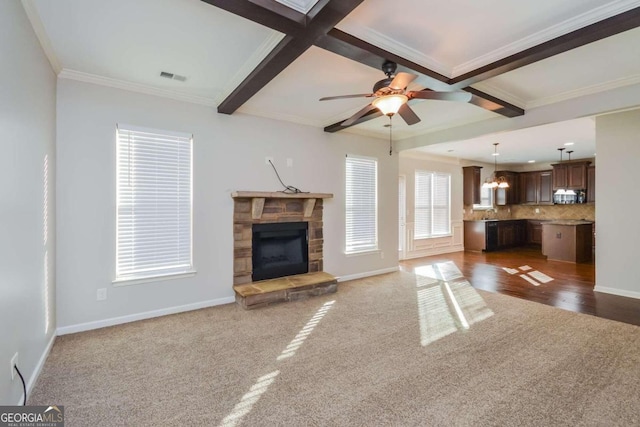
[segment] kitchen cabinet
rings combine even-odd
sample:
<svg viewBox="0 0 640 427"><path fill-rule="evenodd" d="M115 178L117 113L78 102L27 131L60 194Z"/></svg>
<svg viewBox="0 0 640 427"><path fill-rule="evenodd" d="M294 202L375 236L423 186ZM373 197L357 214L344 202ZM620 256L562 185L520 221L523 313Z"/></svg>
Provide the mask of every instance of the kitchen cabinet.
<svg viewBox="0 0 640 427"><path fill-rule="evenodd" d="M474 204L481 204L481 198L480 192L481 188L481 166L469 166L467 167L463 167L463 204L466 206L470 206Z"/></svg>
<svg viewBox="0 0 640 427"><path fill-rule="evenodd" d="M520 203L520 195L518 190L519 184L518 173L509 171L500 171L496 172L496 177L504 177L505 181L509 184L509 188L496 188L496 205L502 206L507 205L511 205Z"/></svg>
<svg viewBox="0 0 640 427"><path fill-rule="evenodd" d="M573 262L577 263L584 262L590 262L592 258L593 223L588 221L562 220L543 222L542 253L550 260L555 260Z"/></svg>
<svg viewBox="0 0 640 427"><path fill-rule="evenodd" d="M553 190L552 171L535 171L533 172L525 172L519 174L520 198L520 203L525 204L541 205L542 204L553 204Z"/></svg>
<svg viewBox="0 0 640 427"><path fill-rule="evenodd" d="M503 220L497 222L498 241L497 248L500 249L524 245L525 242L526 220Z"/></svg>
<svg viewBox="0 0 640 427"><path fill-rule="evenodd" d="M557 164L553 164L553 190L564 189L569 189L578 190L587 188L587 170L591 161L576 161Z"/></svg>
<svg viewBox="0 0 640 427"><path fill-rule="evenodd" d="M589 166L587 169L587 185L586 190L587 188L586 201L588 203L595 203L595 166Z"/></svg>
<svg viewBox="0 0 640 427"><path fill-rule="evenodd" d="M537 220L527 220L527 232L526 243L532 245L542 245L542 225L543 221Z"/></svg>
<svg viewBox="0 0 640 427"><path fill-rule="evenodd" d="M477 221L464 221L464 246L466 250L490 251L525 245L527 220L479 220Z"/></svg>

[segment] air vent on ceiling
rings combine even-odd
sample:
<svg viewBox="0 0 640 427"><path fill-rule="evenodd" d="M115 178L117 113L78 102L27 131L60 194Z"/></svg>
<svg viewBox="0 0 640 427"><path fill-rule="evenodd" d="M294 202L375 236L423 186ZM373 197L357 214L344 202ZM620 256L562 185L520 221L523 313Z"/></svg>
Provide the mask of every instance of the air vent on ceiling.
<svg viewBox="0 0 640 427"><path fill-rule="evenodd" d="M186 81L187 78L184 76L179 75L167 72L162 71L160 74L160 76L166 78L176 80L183 82Z"/></svg>

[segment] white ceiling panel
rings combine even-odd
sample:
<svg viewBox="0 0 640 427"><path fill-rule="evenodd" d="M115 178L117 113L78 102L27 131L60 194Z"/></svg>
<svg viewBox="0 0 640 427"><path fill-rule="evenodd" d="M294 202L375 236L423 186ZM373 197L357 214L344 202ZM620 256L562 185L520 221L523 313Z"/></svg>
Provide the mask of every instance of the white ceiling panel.
<svg viewBox="0 0 640 427"><path fill-rule="evenodd" d="M479 1L461 0L438 1L410 0L395 0L392 6L385 0L367 0L339 24L338 28L373 44L388 46L393 53L399 54L451 77L481 66L581 27L639 4L636 0L540 0L536 1L490 0Z"/></svg>
<svg viewBox="0 0 640 427"><path fill-rule="evenodd" d="M496 88L520 100L522 104L529 108L621 86L640 83L640 28L636 28L535 63L493 78L473 86L491 93Z"/></svg>
<svg viewBox="0 0 640 427"><path fill-rule="evenodd" d="M270 50L273 44L281 37L278 33L197 0L112 0L108 1L64 0L59 1L35 0L34 4L53 48L63 68L104 77L197 95L215 100L232 90ZM188 77L185 82L166 79L159 76L161 70Z"/></svg>

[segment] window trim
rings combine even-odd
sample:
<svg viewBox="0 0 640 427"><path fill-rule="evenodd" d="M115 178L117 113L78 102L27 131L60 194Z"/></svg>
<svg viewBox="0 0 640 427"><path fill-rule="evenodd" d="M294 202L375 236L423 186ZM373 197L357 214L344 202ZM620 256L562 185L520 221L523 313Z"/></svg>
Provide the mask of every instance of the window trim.
<svg viewBox="0 0 640 427"><path fill-rule="evenodd" d="M448 172L421 170L414 170L414 207L413 211L414 217L414 225L413 229L414 233L413 240L415 241L419 240L434 239L446 237L451 237L453 234L452 228L451 213L452 207L451 203L452 181L452 174ZM433 178L437 175L442 175L448 177L448 199L447 203L448 213L448 230L446 233L438 234L431 234L424 236L418 236L416 231L418 203L417 202L418 189L417 180L419 174L430 174L432 179L432 188L433 186ZM433 195L432 193L430 203L431 211L433 211ZM432 223L431 231L433 231L433 225Z"/></svg>
<svg viewBox="0 0 640 427"><path fill-rule="evenodd" d="M171 280L195 276L197 272L194 264L193 249L194 226L193 219L194 210L193 207L193 181L194 177L193 168L193 143L194 141L192 133L144 127L125 123L116 123L115 141L116 151L115 179L116 183L115 224L115 258L113 266L113 276L112 285L116 287ZM117 277L118 267L118 262L117 260L119 247L118 243L119 235L118 229L119 219L118 211L119 207L119 181L118 183L119 169L118 154L120 149L119 144L119 137L118 133L122 130L127 131L149 133L179 138L189 138L190 142L190 157L189 164L190 172L189 191L190 195L189 204L189 231L190 235L189 242L189 255L190 263L189 267L182 270L176 270L174 269L169 272L161 274L157 274L157 270L149 274L142 274L123 276Z"/></svg>
<svg viewBox="0 0 640 427"><path fill-rule="evenodd" d="M345 190L345 210L344 214L345 222L345 237L344 254L347 256L365 255L380 252L379 239L379 210L378 195L379 189L378 158L368 156L347 154L345 157L345 167L344 171L345 175L345 182L344 186ZM347 233L347 165L348 159L356 159L370 161L374 161L375 171L375 201L374 206L375 210L374 229L374 235L375 242L373 246L358 250L348 250Z"/></svg>

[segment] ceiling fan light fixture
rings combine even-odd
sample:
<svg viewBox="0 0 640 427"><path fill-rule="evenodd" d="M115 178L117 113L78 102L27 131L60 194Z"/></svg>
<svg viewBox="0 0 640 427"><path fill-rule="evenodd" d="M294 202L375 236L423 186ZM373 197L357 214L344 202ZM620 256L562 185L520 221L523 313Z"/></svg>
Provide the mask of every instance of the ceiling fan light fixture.
<svg viewBox="0 0 640 427"><path fill-rule="evenodd" d="M380 97L376 99L372 102L372 105L379 109L384 115L391 116L397 113L401 106L408 101L408 97L403 94L394 94Z"/></svg>

